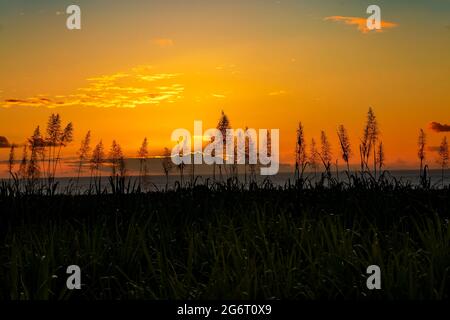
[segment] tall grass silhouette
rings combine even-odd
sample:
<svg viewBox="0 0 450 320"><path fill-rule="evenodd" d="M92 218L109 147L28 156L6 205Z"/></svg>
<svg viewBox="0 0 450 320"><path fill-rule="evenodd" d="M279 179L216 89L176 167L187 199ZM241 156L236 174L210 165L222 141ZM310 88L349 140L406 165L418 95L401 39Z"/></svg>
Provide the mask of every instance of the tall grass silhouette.
<svg viewBox="0 0 450 320"><path fill-rule="evenodd" d="M346 165L347 180L332 173L332 165L338 158L333 159L332 147L325 132L321 131L320 146L312 138L308 154L303 124L298 125L295 150L296 163L293 181L287 180L284 186L272 184L271 180L257 181L254 167L249 166L249 180L240 181L234 168L229 173L225 168L220 180L206 180L204 184L184 183L182 170L175 186L169 186L169 176L173 168L170 150L166 148L160 157L162 169L166 178L166 187L162 190L148 190L142 186L149 146L145 138L139 150L140 172L136 183L126 182L127 171L123 151L115 139L106 155L102 140L90 151L90 131L84 138L79 152L78 173L88 160L90 165L90 186L84 190L68 188L55 193L55 164L61 161L61 151L68 142L46 143L38 126L24 145L21 160L15 160L15 148L10 149L9 173L12 179L1 181L0 189L0 299L24 300L35 299L348 299L448 299L450 294L450 215L450 190L447 186L439 187L427 184L426 144L424 135L419 139L420 183L415 185L398 180L384 169L385 155L374 112L370 108L360 144L360 170L352 170L349 163L353 151L344 125L337 128L340 147L340 156ZM66 267L73 264L80 265L82 272L82 291L70 291L65 287ZM382 270L382 290L369 291L365 284L367 266L377 264ZM439 148L439 161L443 177L448 163L448 145L445 137ZM221 128L230 128L229 121L222 112ZM102 174L109 170L109 184L101 184ZM319 161L323 167L320 179L316 179ZM308 166L314 171L314 176L303 174Z"/></svg>

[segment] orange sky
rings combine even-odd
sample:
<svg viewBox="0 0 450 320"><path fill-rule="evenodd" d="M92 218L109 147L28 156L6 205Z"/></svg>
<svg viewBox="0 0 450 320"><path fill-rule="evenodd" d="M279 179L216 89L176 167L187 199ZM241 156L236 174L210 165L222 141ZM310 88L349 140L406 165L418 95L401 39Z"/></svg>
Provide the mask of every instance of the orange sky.
<svg viewBox="0 0 450 320"><path fill-rule="evenodd" d="M151 154L160 154L162 147L173 147L169 134L176 128L186 128L193 131L193 120L202 120L206 128L215 127L222 108L229 117L233 127L280 128L280 146L281 162L293 163L296 127L299 120L304 124L307 143L313 136L318 142L321 129L327 132L334 147L334 154L338 155L336 129L340 123L348 128L355 152L353 160L358 161L357 148L368 107L373 106L379 122L388 165L392 167L416 167L416 144L419 127L426 129L430 146L438 145L444 134L429 130L429 123L433 121L445 124L450 122L450 26L448 2L432 1L425 5L417 1L379 1L385 28L382 32L366 32L357 18L365 20L368 1L343 1L341 5L328 1L316 5L316 1L218 2L195 1L189 4L179 1L128 2L78 1L82 11L82 31L68 31L65 27L65 8L58 2L49 0L31 4L0 4L0 40L3 48L0 53L0 135L15 143L22 143L38 124L45 128L46 120L51 113L60 113L64 122L73 121L75 128L75 142L65 151L65 156L73 155L86 131L91 129L94 143L102 139L108 146L114 138L121 144L127 156L134 157L143 137L149 137ZM7 159L7 150L1 149L0 159ZM434 154L429 153L429 162L434 165Z"/></svg>

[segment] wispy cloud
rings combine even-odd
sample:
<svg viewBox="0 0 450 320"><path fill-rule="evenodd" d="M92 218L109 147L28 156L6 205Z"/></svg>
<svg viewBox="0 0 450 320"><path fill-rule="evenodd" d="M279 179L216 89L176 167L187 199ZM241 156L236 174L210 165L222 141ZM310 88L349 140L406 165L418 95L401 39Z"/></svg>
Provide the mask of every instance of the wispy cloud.
<svg viewBox="0 0 450 320"><path fill-rule="evenodd" d="M29 98L21 99L17 99L13 98L4 100L4 106L22 105L33 106L50 106L56 104L60 104L63 102L59 102L51 99L42 95L37 95L39 96Z"/></svg>
<svg viewBox="0 0 450 320"><path fill-rule="evenodd" d="M286 94L287 92L283 90L278 90L280 91L271 92L267 95L271 96L278 96Z"/></svg>
<svg viewBox="0 0 450 320"><path fill-rule="evenodd" d="M391 28L398 26L398 24L391 22L385 21L381 21L381 29L370 30L367 26L367 18L356 17L336 16L330 16L323 19L326 21L330 21L343 23L347 25L351 25L356 26L359 31L363 33L369 33L370 31L383 32L385 28L386 29Z"/></svg>
<svg viewBox="0 0 450 320"><path fill-rule="evenodd" d="M227 72L233 74L231 75L235 75L239 73L241 73L237 70L237 66L234 64L228 64L224 65L219 65L215 67L216 70L222 72Z"/></svg>
<svg viewBox="0 0 450 320"><path fill-rule="evenodd" d="M226 96L222 94L216 94L215 93L211 94L213 97L221 99L226 98Z"/></svg>
<svg viewBox="0 0 450 320"><path fill-rule="evenodd" d="M3 101L0 105L4 107L23 106L46 107L51 108L61 106L77 106L75 105L94 107L112 107L133 108L140 105L158 104L162 102L174 102L182 97L184 90L184 86L178 83L173 83L173 80L182 75L177 73L154 73L152 66L138 66L126 72L121 72L113 74L94 77L87 79L88 85L77 89L73 94L52 96L44 95L38 95L34 97L26 98L9 98Z"/></svg>
<svg viewBox="0 0 450 320"><path fill-rule="evenodd" d="M152 43L162 48L169 47L173 46L174 45L174 41L172 39L166 38L154 38L153 40L152 38Z"/></svg>
<svg viewBox="0 0 450 320"><path fill-rule="evenodd" d="M446 124L442 124L437 122L431 122L430 125L430 129L431 129L436 132L450 132L450 125Z"/></svg>

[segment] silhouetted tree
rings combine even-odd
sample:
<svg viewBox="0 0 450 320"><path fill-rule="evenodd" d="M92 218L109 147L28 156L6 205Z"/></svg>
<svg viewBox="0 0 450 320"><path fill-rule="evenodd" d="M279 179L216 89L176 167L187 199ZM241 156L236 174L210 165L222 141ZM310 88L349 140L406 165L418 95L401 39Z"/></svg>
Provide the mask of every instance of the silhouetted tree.
<svg viewBox="0 0 450 320"><path fill-rule="evenodd" d="M95 179L95 181L99 180L100 182L101 178L101 167L105 160L105 156L103 143L101 140L96 146L93 151L92 156L90 161L91 171L91 179L93 175Z"/></svg>
<svg viewBox="0 0 450 320"><path fill-rule="evenodd" d="M173 164L171 158L171 153L169 149L165 147L162 159L162 165L164 173L166 177L166 191L168 187L168 180L169 174L173 167Z"/></svg>
<svg viewBox="0 0 450 320"><path fill-rule="evenodd" d="M39 125L35 130L33 134L28 140L29 145L31 153L27 169L27 177L32 181L30 181L33 185L40 176L40 169L39 162L43 157L45 144L44 140L41 135L40 128Z"/></svg>
<svg viewBox="0 0 450 320"><path fill-rule="evenodd" d="M385 156L383 144L381 141L378 146L377 155L378 168L381 175L381 173L382 169L385 163Z"/></svg>
<svg viewBox="0 0 450 320"><path fill-rule="evenodd" d="M142 183L142 178L146 179L148 172L148 157L149 153L148 148L148 141L146 137L145 137L139 150L138 151L138 156L140 164L139 173L139 182Z"/></svg>
<svg viewBox="0 0 450 320"><path fill-rule="evenodd" d="M331 177L331 165L332 157L331 146L329 142L325 132L321 130L321 150L320 157L321 159L328 177Z"/></svg>
<svg viewBox="0 0 450 320"><path fill-rule="evenodd" d="M444 137L439 147L438 153L439 155L439 163L441 167L442 173L442 183L444 186L444 175L445 169L449 168L448 167L449 161L449 151L447 139L448 138Z"/></svg>
<svg viewBox="0 0 450 320"><path fill-rule="evenodd" d="M193 185L195 180L195 169L194 156L194 152L191 152L191 185Z"/></svg>
<svg viewBox="0 0 450 320"><path fill-rule="evenodd" d="M113 177L117 175L124 176L125 174L125 166L123 153L120 145L114 140L113 140L109 154L109 159L108 159L111 165L112 173Z"/></svg>
<svg viewBox="0 0 450 320"><path fill-rule="evenodd" d="M16 146L15 144L11 144L8 161L8 171L11 178L15 177L14 176L14 172L15 160L15 150Z"/></svg>
<svg viewBox="0 0 450 320"><path fill-rule="evenodd" d="M91 133L89 130L81 143L80 149L78 150L79 164L78 172L77 177L77 185L79 180L84 162L88 159L88 154L90 151Z"/></svg>
<svg viewBox="0 0 450 320"><path fill-rule="evenodd" d="M22 156L21 162L20 162L18 174L21 179L25 179L27 175L28 157L27 152L28 154L28 146L26 143L23 147Z"/></svg>
<svg viewBox="0 0 450 320"><path fill-rule="evenodd" d="M319 154L317 150L316 143L314 138L312 138L311 141L310 148L310 152L308 160L309 165L314 172L315 177L316 179L319 159Z"/></svg>
<svg viewBox="0 0 450 320"><path fill-rule="evenodd" d="M123 178L124 177L127 175L127 171L125 159L123 155L122 154L119 158L118 168L119 172L119 176Z"/></svg>
<svg viewBox="0 0 450 320"><path fill-rule="evenodd" d="M184 175L184 169L186 165L184 162L183 158L184 156L184 148L181 148L179 151L179 156L181 160L180 164L177 165L180 175L180 180L181 186L183 185ZM183 143L185 143L185 140L183 140Z"/></svg>
<svg viewBox="0 0 450 320"><path fill-rule="evenodd" d="M60 163L61 157L61 151L63 147L65 147L73 141L73 131L74 129L72 123L69 123L64 129L59 142L59 146L56 158L54 162L54 166L52 176L54 180L54 176L55 178L58 163Z"/></svg>
<svg viewBox="0 0 450 320"><path fill-rule="evenodd" d="M368 117L368 123L370 124L370 128L369 132L370 134L371 143L373 147L373 160L375 175L376 176L377 163L376 158L376 148L375 150L376 143L378 139L379 131L377 121L374 113L372 109L373 108L369 108Z"/></svg>
<svg viewBox="0 0 450 320"><path fill-rule="evenodd" d="M347 167L347 174L349 177L350 171L349 164L349 160L351 156L352 152L350 142L347 131L343 125L338 126L338 136L341 148L341 154L342 158L345 162Z"/></svg>
<svg viewBox="0 0 450 320"><path fill-rule="evenodd" d="M73 127L72 123L67 124L67 125L63 130L61 120L59 114L52 114L49 118L46 131L46 136L44 140L44 146L48 148L47 171L47 176L50 184L53 182L55 177L58 164L61 158L61 152L62 148L67 146L73 139ZM43 157L45 154L43 152Z"/></svg>
<svg viewBox="0 0 450 320"><path fill-rule="evenodd" d="M227 157L226 153L227 135L226 136L227 129L231 128L229 119L226 115L222 109L221 114L221 116L218 123L217 128L221 133L222 134L223 144L223 160L224 164ZM219 164L219 171L221 179L223 179L222 172L222 165Z"/></svg>
<svg viewBox="0 0 450 320"><path fill-rule="evenodd" d="M31 150L31 155L30 159L28 163L27 173L27 177L33 185L40 176L40 171L38 153L32 149Z"/></svg>
<svg viewBox="0 0 450 320"><path fill-rule="evenodd" d="M217 180L216 179L216 162L214 162L213 165L213 181ZM210 142L211 144L214 143L215 139L215 137L213 136L210 138ZM211 153L211 155L214 159L215 157L215 149L213 149Z"/></svg>
<svg viewBox="0 0 450 320"><path fill-rule="evenodd" d="M51 114L48 120L47 125L46 133L45 144L48 150L48 154L47 159L48 163L47 168L47 175L50 182L51 179L51 174L53 170L53 162L56 157L56 147L58 146L60 138L62 134L61 121L59 114Z"/></svg>
<svg viewBox="0 0 450 320"><path fill-rule="evenodd" d="M195 177L195 151L191 151L190 155L191 161L191 183L192 187L194 185Z"/></svg>
<svg viewBox="0 0 450 320"><path fill-rule="evenodd" d="M373 165L376 177L377 160L376 162L376 143L378 139L379 131L377 122L376 117L371 107L370 106L367 116L367 120L362 139L360 147L361 161L361 170L367 169L370 173L369 160L372 151L373 149Z"/></svg>
<svg viewBox="0 0 450 320"><path fill-rule="evenodd" d="M236 141L237 141L235 138L235 141L233 151L233 163L231 167L231 174L233 178L238 179L238 147Z"/></svg>
<svg viewBox="0 0 450 320"><path fill-rule="evenodd" d="M419 133L418 142L418 152L417 154L420 161L420 177L424 176L423 175L423 167L424 161L426 157L426 135L423 129L420 129Z"/></svg>
<svg viewBox="0 0 450 320"><path fill-rule="evenodd" d="M302 180L303 178L304 171L306 168L308 164L308 157L306 151L306 144L305 142L303 126L301 122L299 122L296 134L296 147L295 151L296 157L295 167L296 179L298 180Z"/></svg>
<svg viewBox="0 0 450 320"><path fill-rule="evenodd" d="M253 146L257 143L256 142L255 140L254 142L251 135L248 135L247 139L246 137L246 145L245 149L246 157L246 163L248 163L249 167L249 177L250 183L255 181L256 179L256 164L250 163L250 146L254 147ZM246 133L248 129L248 127L247 126L246 129Z"/></svg>
<svg viewBox="0 0 450 320"><path fill-rule="evenodd" d="M249 164L250 156L250 143L249 136L245 135L245 139L244 154L245 159L244 168L244 183L246 186L247 182L247 165ZM248 126L245 127L245 132L247 132L248 128Z"/></svg>

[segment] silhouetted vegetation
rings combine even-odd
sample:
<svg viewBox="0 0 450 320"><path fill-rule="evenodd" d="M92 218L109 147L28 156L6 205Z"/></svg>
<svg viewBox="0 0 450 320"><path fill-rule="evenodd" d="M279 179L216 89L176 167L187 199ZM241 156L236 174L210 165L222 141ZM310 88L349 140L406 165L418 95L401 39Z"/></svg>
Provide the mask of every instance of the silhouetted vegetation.
<svg viewBox="0 0 450 320"><path fill-rule="evenodd" d="M79 164L77 176L77 185L78 185L80 177L83 167L84 163L88 160L88 154L90 151L91 132L89 131L88 131L84 139L82 140L80 148L78 152L79 162Z"/></svg>
<svg viewBox="0 0 450 320"><path fill-rule="evenodd" d="M346 165L347 179L340 180L336 158L336 175L332 171L333 159L332 147L324 130L320 135L320 151L312 138L308 154L303 124L298 125L295 150L296 161L294 178L276 186L268 179L257 183L254 164L244 165L245 180L240 182L236 167L219 166L220 179L205 180L204 184L184 183L183 176L184 165L178 168L181 179L169 187L169 175L173 168L170 150L166 148L160 158L166 181L166 189L149 191L142 186L147 176L148 142L145 138L138 152L139 174L137 181L129 180L122 147L114 139L107 155L102 140L90 151L91 133L87 133L79 148L77 185L56 192L55 174L62 150L72 139L72 124L61 129L59 116L51 115L47 137L43 137L38 126L24 145L19 167L15 169L16 145L11 146L8 167L11 179L0 182L0 299L252 299L256 298L273 299L448 299L450 295L449 267L450 263L450 188L431 186L427 175L425 134L421 131L419 137L420 183L416 185L398 180L384 169L385 155L374 111L370 108L360 144L360 170L352 170L349 164L353 149L344 125L337 127L341 157ZM81 266L83 290L67 291L65 283L67 266L74 264ZM374 264L382 268L382 290L369 291L365 284L367 267ZM439 148L439 164L442 169L442 180L449 161L447 141L444 137ZM78 179L88 161L90 165L90 183L88 188L78 189ZM228 118L223 112L217 129L231 128ZM110 171L109 184L102 185L102 171ZM247 137L245 153L248 161L251 138ZM320 179L316 179L319 161L323 166ZM314 174L304 174L308 166ZM247 166L250 170L247 182Z"/></svg>
<svg viewBox="0 0 450 320"><path fill-rule="evenodd" d="M444 170L448 168L449 158L449 151L448 147L447 138L445 137L443 137L441 144L440 143L438 154L439 152L439 163L441 167L442 173L442 180L444 184Z"/></svg>
<svg viewBox="0 0 450 320"><path fill-rule="evenodd" d="M295 175L297 179L297 180L302 181L305 170L308 164L308 160L307 162L308 157L306 152L306 148L304 136L302 123L300 121L298 127L297 131L296 148L295 152L296 156L295 169Z"/></svg>
<svg viewBox="0 0 450 320"><path fill-rule="evenodd" d="M267 181L261 184L252 184L249 190L238 184L218 183L159 192L144 193L125 188L122 193L90 190L84 195L59 194L45 197L16 191L12 185L3 184L0 188L0 269L0 299L65 299L77 297L87 299L250 299L254 298L277 299L283 298L298 299L338 298L373 299L448 299L450 291L448 268L450 262L449 189L417 189L381 175L380 179L351 177L352 185L331 179L331 183L306 187L288 184L283 188L274 186ZM65 268L73 263L79 265L83 271L82 290L78 292L65 290ZM382 291L368 291L365 285L365 269L372 264L378 264L383 270Z"/></svg>
<svg viewBox="0 0 450 320"><path fill-rule="evenodd" d="M166 179L166 191L168 188L168 183L169 175L173 167L173 163L171 160L171 153L169 149L165 147L162 160L162 166Z"/></svg>
<svg viewBox="0 0 450 320"><path fill-rule="evenodd" d="M148 144L148 140L149 139L145 138L144 139L141 146L138 151L139 165L139 183L142 184L147 184L148 182L148 159L149 155Z"/></svg>
<svg viewBox="0 0 450 320"><path fill-rule="evenodd" d="M341 154L342 158L346 164L347 168L347 174L349 177L350 171L349 160L350 160L352 153L350 142L347 131L343 125L338 126L338 136L340 144L341 150Z"/></svg>

